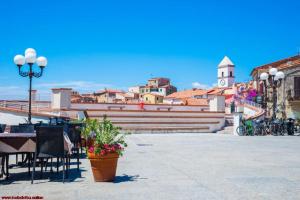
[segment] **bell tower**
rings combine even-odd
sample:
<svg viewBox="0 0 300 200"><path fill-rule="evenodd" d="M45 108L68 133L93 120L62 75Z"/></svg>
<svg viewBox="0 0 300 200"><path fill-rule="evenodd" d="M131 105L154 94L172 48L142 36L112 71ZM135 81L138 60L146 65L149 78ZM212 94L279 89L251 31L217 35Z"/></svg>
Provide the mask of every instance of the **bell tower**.
<svg viewBox="0 0 300 200"><path fill-rule="evenodd" d="M218 87L221 88L230 87L234 84L235 80L234 73L234 66L235 66L231 60L226 56L225 56L218 66Z"/></svg>

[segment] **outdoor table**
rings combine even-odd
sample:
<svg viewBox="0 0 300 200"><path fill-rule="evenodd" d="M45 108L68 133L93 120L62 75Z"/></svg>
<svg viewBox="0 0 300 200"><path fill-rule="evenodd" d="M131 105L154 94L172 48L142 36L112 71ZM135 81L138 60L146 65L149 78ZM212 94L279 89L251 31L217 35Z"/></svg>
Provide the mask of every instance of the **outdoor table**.
<svg viewBox="0 0 300 200"><path fill-rule="evenodd" d="M1 133L0 136L0 152L5 153L33 153L35 152L36 144L35 139L36 141L36 133ZM72 152L71 150L73 146L67 134L64 134L64 147L66 151L70 153Z"/></svg>
<svg viewBox="0 0 300 200"><path fill-rule="evenodd" d="M36 133L1 133L0 136L0 153L3 153L7 155L5 156L9 156L9 154L20 153L34 153L36 148ZM64 134L64 149L70 154L71 154L73 145L70 140L67 134L65 132ZM6 162L7 171L8 169L8 162Z"/></svg>

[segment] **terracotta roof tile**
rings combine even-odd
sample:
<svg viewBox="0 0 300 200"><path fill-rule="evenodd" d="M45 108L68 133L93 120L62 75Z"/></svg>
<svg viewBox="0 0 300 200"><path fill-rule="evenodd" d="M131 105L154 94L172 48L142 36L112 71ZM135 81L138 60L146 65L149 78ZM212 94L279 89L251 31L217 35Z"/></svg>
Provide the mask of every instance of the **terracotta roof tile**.
<svg viewBox="0 0 300 200"><path fill-rule="evenodd" d="M167 96L167 97L174 98L190 98L194 96L201 95L203 95L207 93L207 90L199 89L193 89L191 90L186 90L173 93Z"/></svg>
<svg viewBox="0 0 300 200"><path fill-rule="evenodd" d="M252 70L251 75L253 75L253 73L260 70L265 71L269 69L271 65L273 67L274 67L278 69L283 69L293 67L300 64L300 55L295 55L297 56L290 57L280 60L270 63L256 67Z"/></svg>
<svg viewBox="0 0 300 200"><path fill-rule="evenodd" d="M192 98L188 98L184 100L185 104L188 105L203 105L201 106L205 105L208 105L208 99L200 99Z"/></svg>
<svg viewBox="0 0 300 200"><path fill-rule="evenodd" d="M124 93L124 91L115 89L104 89L106 90L102 90L95 92L98 93Z"/></svg>

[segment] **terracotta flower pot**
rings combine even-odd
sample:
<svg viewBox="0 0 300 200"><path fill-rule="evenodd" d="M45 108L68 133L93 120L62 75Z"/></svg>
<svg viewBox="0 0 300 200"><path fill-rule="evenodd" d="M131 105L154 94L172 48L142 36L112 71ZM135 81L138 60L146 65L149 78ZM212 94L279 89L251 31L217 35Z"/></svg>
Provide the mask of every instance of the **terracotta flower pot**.
<svg viewBox="0 0 300 200"><path fill-rule="evenodd" d="M119 156L117 153L110 153L106 155L100 156L102 155L97 155L93 153L89 153L88 151L88 157L90 161L93 174L95 182L110 182L114 180L116 174L117 164Z"/></svg>

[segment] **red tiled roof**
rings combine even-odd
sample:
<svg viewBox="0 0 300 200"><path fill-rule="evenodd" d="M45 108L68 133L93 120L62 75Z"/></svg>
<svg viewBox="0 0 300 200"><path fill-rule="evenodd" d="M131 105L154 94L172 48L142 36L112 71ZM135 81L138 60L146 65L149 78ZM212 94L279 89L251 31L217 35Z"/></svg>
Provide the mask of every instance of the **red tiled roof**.
<svg viewBox="0 0 300 200"><path fill-rule="evenodd" d="M201 106L205 105L208 105L208 99L200 99L192 98L188 98L184 100L185 104L188 105L203 105Z"/></svg>
<svg viewBox="0 0 300 200"><path fill-rule="evenodd" d="M209 90L208 89L207 94L213 95L218 94L222 94L222 92L226 89L224 88L214 88Z"/></svg>
<svg viewBox="0 0 300 200"><path fill-rule="evenodd" d="M264 71L270 68L271 66L279 69L283 69L293 67L300 64L300 55L298 55L290 57L280 60L270 63L256 67L252 70L251 75L252 75L257 71L262 70Z"/></svg>
<svg viewBox="0 0 300 200"><path fill-rule="evenodd" d="M194 96L201 95L203 95L207 93L207 90L199 89L194 89L190 90L186 90L173 93L167 96L167 98L190 98Z"/></svg>
<svg viewBox="0 0 300 200"><path fill-rule="evenodd" d="M106 89L104 90L98 91L95 93L124 93L124 91L115 89Z"/></svg>

